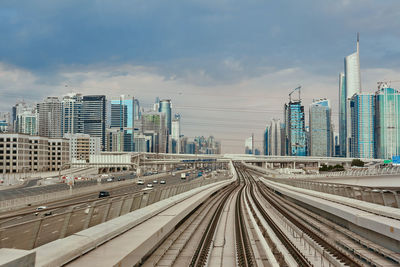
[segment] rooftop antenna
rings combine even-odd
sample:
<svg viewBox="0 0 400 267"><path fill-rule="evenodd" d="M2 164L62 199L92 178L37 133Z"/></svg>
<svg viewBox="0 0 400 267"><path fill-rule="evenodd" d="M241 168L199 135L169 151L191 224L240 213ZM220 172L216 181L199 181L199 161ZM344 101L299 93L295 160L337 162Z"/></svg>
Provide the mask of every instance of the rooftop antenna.
<svg viewBox="0 0 400 267"><path fill-rule="evenodd" d="M357 53L359 53L359 32L357 32Z"/></svg>

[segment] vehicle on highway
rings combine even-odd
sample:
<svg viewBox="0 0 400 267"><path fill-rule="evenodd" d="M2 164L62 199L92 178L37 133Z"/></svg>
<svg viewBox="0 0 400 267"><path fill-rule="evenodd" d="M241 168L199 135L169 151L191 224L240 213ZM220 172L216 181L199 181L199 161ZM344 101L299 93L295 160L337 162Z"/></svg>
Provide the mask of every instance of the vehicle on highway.
<svg viewBox="0 0 400 267"><path fill-rule="evenodd" d="M153 184L152 183L148 183L147 186L149 188L153 188Z"/></svg>
<svg viewBox="0 0 400 267"><path fill-rule="evenodd" d="M144 185L144 180L139 179L137 182L137 185Z"/></svg>
<svg viewBox="0 0 400 267"><path fill-rule="evenodd" d="M153 184L158 184L158 180L153 180Z"/></svg>
<svg viewBox="0 0 400 267"><path fill-rule="evenodd" d="M53 214L52 211L48 211L43 214L45 216L49 216Z"/></svg>
<svg viewBox="0 0 400 267"><path fill-rule="evenodd" d="M161 184L166 184L166 181L165 180L161 180L160 183Z"/></svg>
<svg viewBox="0 0 400 267"><path fill-rule="evenodd" d="M110 196L110 193L107 191L100 191L99 194L98 198L99 196L99 198L108 197Z"/></svg>
<svg viewBox="0 0 400 267"><path fill-rule="evenodd" d="M107 181L108 182L112 182L113 179L111 178L107 178L106 182Z"/></svg>
<svg viewBox="0 0 400 267"><path fill-rule="evenodd" d="M173 176L175 176L177 174L173 172L172 175Z"/></svg>
<svg viewBox="0 0 400 267"><path fill-rule="evenodd" d="M40 206L35 209L36 210L35 215L36 217L39 213L39 211L40 211L47 208L46 206Z"/></svg>
<svg viewBox="0 0 400 267"><path fill-rule="evenodd" d="M148 187L144 188L140 191L143 191L145 195L146 193L147 195L148 191L150 191L153 189L151 188L146 188Z"/></svg>
<svg viewBox="0 0 400 267"><path fill-rule="evenodd" d="M186 173L181 173L181 179L186 179Z"/></svg>

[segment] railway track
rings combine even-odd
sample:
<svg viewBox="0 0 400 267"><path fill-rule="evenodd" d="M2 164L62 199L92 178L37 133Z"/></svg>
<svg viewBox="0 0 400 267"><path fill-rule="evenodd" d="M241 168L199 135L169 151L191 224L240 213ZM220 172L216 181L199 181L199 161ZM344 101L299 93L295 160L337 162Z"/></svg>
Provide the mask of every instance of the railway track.
<svg viewBox="0 0 400 267"><path fill-rule="evenodd" d="M392 251L372 242L345 228L301 206L285 198L271 190L263 183L257 180L248 171L242 170L238 171L251 182L252 190L249 190L256 207L260 210L268 205L279 214L279 216L288 222L280 223L286 225L286 236L295 235L304 239L303 243L304 247L313 245L315 250L319 250L321 257L325 257L327 261L334 265L357 266L396 266L400 264L400 255ZM297 264L306 266L306 263L299 262L299 258L294 254L291 248L290 253L295 257ZM301 249L303 254L307 256L312 263L312 258L308 257L305 250ZM262 202L257 204L258 197Z"/></svg>
<svg viewBox="0 0 400 267"><path fill-rule="evenodd" d="M246 182L241 178L239 181L222 190L209 199L199 207L177 227L157 249L150 254L143 264L143 266L227 266L254 266L254 258L250 242L241 200L244 187Z"/></svg>

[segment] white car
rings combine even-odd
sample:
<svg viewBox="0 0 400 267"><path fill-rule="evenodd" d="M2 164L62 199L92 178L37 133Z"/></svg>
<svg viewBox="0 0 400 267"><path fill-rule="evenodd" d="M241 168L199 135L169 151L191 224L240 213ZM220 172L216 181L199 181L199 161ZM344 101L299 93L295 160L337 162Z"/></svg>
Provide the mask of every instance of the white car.
<svg viewBox="0 0 400 267"><path fill-rule="evenodd" d="M36 216L39 214L39 210L40 211L47 208L46 206L40 206L36 208L35 216Z"/></svg>
<svg viewBox="0 0 400 267"><path fill-rule="evenodd" d="M153 184L158 184L158 180L153 180Z"/></svg>
<svg viewBox="0 0 400 267"><path fill-rule="evenodd" d="M152 183L148 183L147 186L149 188L153 188L153 184Z"/></svg>
<svg viewBox="0 0 400 267"><path fill-rule="evenodd" d="M142 180L138 180L137 183L137 185L144 185L144 181Z"/></svg>
<svg viewBox="0 0 400 267"><path fill-rule="evenodd" d="M166 181L165 180L161 180L160 183L161 184L166 184Z"/></svg>

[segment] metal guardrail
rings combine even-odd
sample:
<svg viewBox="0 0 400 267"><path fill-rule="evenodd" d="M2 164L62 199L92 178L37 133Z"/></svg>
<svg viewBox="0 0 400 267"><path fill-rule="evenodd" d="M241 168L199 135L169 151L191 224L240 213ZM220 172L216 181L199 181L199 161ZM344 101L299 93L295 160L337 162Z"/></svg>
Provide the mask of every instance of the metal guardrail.
<svg viewBox="0 0 400 267"><path fill-rule="evenodd" d="M300 179L303 178L315 178L353 176L367 176L394 175L400 172L400 167L390 167L379 169L375 172L368 172L368 170L359 170L342 172L343 176L333 175L329 176L297 175L285 175L287 176L277 175L271 176L268 172L259 167L253 166L247 164L246 167L267 175L265 178L275 182L286 184L292 186L316 191L350 198L390 207L400 208L400 189L392 188L360 186L354 185L334 183L318 181L314 181L310 179Z"/></svg>
<svg viewBox="0 0 400 267"><path fill-rule="evenodd" d="M298 178L313 178L336 177L342 177L365 176L374 176L389 175L393 175L400 174L400 166L387 166L389 167L381 168L367 168L353 169L345 171L333 172L325 172L317 174L285 174L281 176L288 176Z"/></svg>
<svg viewBox="0 0 400 267"><path fill-rule="evenodd" d="M69 207L65 212L46 217L42 217L34 220L6 227L0 229L0 248L32 249L52 241L68 236L72 234L112 219L170 197L190 190L202 186L229 178L225 176L222 178L212 179L196 180L186 183L158 188L147 191L138 192L129 194L123 196L111 197L107 199L99 199L91 202L89 206L83 207L80 205Z"/></svg>
<svg viewBox="0 0 400 267"><path fill-rule="evenodd" d="M331 194L350 198L364 201L380 205L392 207L396 208L400 208L400 190L392 190L377 188L362 186L358 186L342 184L320 182L297 179L290 179L270 178L266 178L272 181L292 186L316 191Z"/></svg>

